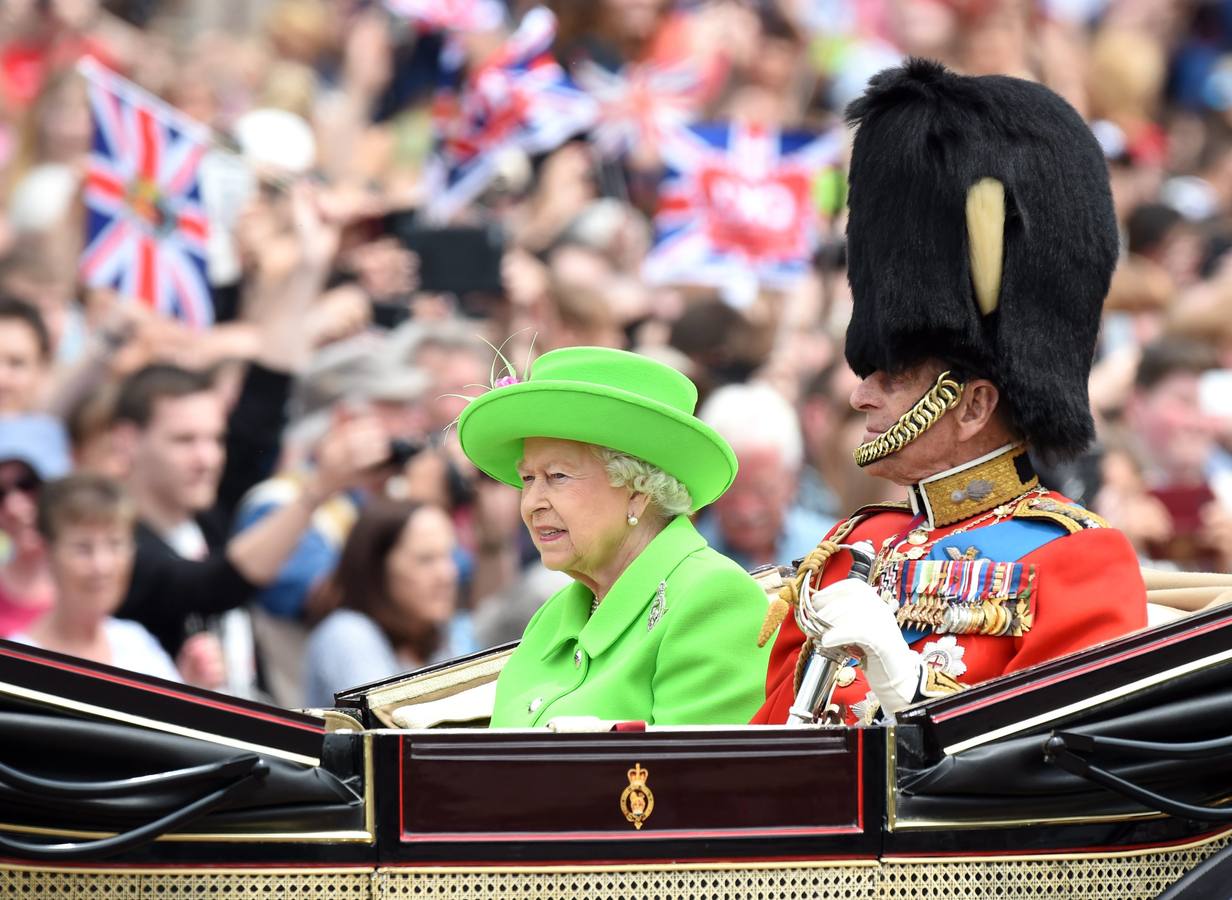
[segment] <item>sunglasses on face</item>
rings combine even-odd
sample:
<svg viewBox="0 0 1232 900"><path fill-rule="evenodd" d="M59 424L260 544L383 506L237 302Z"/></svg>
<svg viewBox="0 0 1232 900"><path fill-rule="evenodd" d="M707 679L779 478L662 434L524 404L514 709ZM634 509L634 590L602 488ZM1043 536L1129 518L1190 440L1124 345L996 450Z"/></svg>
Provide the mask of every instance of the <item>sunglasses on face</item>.
<svg viewBox="0 0 1232 900"><path fill-rule="evenodd" d="M34 474L24 474L8 484L0 484L0 505L4 504L11 493L20 493L30 496L38 492L41 482Z"/></svg>

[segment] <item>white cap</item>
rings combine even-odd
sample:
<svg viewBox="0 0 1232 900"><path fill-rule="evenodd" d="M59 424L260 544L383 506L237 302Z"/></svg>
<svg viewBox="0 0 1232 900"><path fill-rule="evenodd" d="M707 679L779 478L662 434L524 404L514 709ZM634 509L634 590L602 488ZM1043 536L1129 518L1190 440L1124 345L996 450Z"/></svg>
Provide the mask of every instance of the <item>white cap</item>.
<svg viewBox="0 0 1232 900"><path fill-rule="evenodd" d="M232 129L242 155L250 164L269 167L293 174L308 172L316 160L316 142L310 126L302 117L288 111L274 108L262 108L248 112L238 118Z"/></svg>
<svg viewBox="0 0 1232 900"><path fill-rule="evenodd" d="M43 232L51 230L61 225L78 188L79 179L70 167L60 164L47 163L35 166L28 171L14 187L9 198L8 216L12 229L18 233Z"/></svg>
<svg viewBox="0 0 1232 900"><path fill-rule="evenodd" d="M1165 204L1173 208L1189 221L1203 221L1217 214L1219 210L1219 199L1212 185L1203 179L1192 176L1178 176L1169 179L1161 186L1160 197Z"/></svg>

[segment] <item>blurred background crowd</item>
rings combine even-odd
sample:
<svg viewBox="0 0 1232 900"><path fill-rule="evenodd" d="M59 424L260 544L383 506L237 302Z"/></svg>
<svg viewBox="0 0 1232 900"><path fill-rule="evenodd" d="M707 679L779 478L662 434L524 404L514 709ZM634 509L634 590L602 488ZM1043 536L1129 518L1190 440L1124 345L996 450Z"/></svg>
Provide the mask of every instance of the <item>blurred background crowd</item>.
<svg viewBox="0 0 1232 900"><path fill-rule="evenodd" d="M801 557L840 516L897 491L860 473L850 458L864 425L846 401L855 381L841 354L850 301L844 273L843 168L849 140L841 114L872 74L910 54L934 57L962 72L1035 78L1058 91L1086 116L1107 155L1124 251L1107 303L1091 390L1101 441L1084 460L1058 468L1040 459L1048 483L1124 528L1146 565L1232 570L1232 3L1227 0L547 0L542 7L520 0L7 0L0 8L0 636L290 706L327 706L334 691L518 637L535 608L568 578L542 569L520 523L517 491L478 474L459 453L451 425L469 398L525 371L538 353L573 344L608 345L650 354L685 371L701 389L701 414L733 444L741 464L736 485L699 522L710 543L748 567Z"/></svg>

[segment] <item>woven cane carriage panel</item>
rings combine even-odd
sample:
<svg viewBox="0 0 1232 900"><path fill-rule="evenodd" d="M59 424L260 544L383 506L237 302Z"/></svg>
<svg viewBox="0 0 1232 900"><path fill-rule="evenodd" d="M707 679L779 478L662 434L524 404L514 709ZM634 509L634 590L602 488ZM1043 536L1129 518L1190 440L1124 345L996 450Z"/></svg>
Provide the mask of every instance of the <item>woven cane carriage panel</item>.
<svg viewBox="0 0 1232 900"><path fill-rule="evenodd" d="M912 863L885 863L881 870L880 892L870 896L916 900L981 900L990 896L1007 900L1033 900L1037 898L1105 898L1113 900L1149 900L1156 897L1199 863L1228 842L1224 840L1201 847L1144 856L1058 860L1037 859L984 862Z"/></svg>
<svg viewBox="0 0 1232 900"><path fill-rule="evenodd" d="M52 871L22 868L14 869L0 867L0 897L18 900L170 900L277 900L284 897L288 900L372 900L374 872L362 869L341 873L316 870L261 870L257 871L188 869L177 871Z"/></svg>
<svg viewBox="0 0 1232 900"><path fill-rule="evenodd" d="M383 898L402 900L409 898L501 898L505 900L592 900L616 898L627 900L773 900L814 900L821 897L860 898L877 896L878 866L764 868L690 868L607 871L495 871L471 872L382 870L379 884Z"/></svg>
<svg viewBox="0 0 1232 900"><path fill-rule="evenodd" d="M479 900L575 900L746 900L982 900L1035 900L1039 898L1100 898L1127 900L1153 898L1230 840L1225 836L1207 844L1181 849L1117 857L920 861L888 861L878 865L695 866L556 870L402 868L346 871L298 870L62 871L0 866L0 897L27 900L203 900L277 900L283 898L342 900L436 900L440 898Z"/></svg>
<svg viewBox="0 0 1232 900"><path fill-rule="evenodd" d="M548 897L563 900L746 900L950 900L994 898L1001 900L1035 900L1041 898L1099 898L1125 900L1154 898L1203 860L1229 842L1226 837L1201 846L1144 855L1068 859L960 860L941 862L886 862L879 865L689 868L588 871L432 870L384 869L377 876L377 896L392 900L454 898L525 900Z"/></svg>

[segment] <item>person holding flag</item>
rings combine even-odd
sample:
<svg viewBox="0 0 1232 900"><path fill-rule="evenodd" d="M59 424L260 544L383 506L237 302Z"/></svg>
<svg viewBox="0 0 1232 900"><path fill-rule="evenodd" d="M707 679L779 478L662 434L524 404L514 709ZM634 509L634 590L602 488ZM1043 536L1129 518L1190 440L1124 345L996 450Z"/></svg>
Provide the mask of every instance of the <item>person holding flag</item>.
<svg viewBox="0 0 1232 900"><path fill-rule="evenodd" d="M485 190L498 173L503 159L511 152L535 155L552 151L593 124L598 107L591 97L573 85L550 51L556 36L556 18L546 7L536 6L526 13L516 30L487 58L469 60L463 83L457 91L441 91L433 106L434 128L439 136L428 172L426 195L431 198L422 212L426 220L435 224L448 223Z"/></svg>

